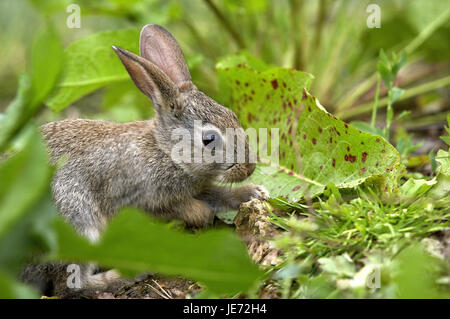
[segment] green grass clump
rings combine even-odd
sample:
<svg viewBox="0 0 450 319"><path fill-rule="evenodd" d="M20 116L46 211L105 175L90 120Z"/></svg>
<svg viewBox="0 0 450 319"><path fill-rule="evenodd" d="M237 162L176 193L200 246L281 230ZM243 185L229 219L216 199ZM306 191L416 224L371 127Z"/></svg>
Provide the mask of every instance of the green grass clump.
<svg viewBox="0 0 450 319"><path fill-rule="evenodd" d="M272 199L271 204L278 211L276 216L271 210L272 222L287 231L274 242L284 253L284 262L279 266L272 269L278 279L284 297L317 297L321 298L340 297L384 297L388 298L403 297L400 292L402 288L396 280L395 267L411 254L424 254L423 260L409 265L404 271L412 273L416 272L416 268L433 266L435 272L426 274L414 280L428 280L427 275L440 277L442 282L447 282L450 268L443 260L440 244L437 238L441 232L450 226L450 199L433 200L426 196L413 199L403 199L387 204L376 198L373 193L368 196L361 189L357 197L347 201L343 200L339 193L333 192L329 198L317 200L310 208L304 205L289 203L282 198ZM381 288L371 289L365 285L368 276L373 272L374 264L381 269ZM431 297L442 296L437 292L446 286L436 283L437 278L430 286L429 294L421 297ZM419 296L423 291L408 291L409 296ZM286 215L279 213L280 208Z"/></svg>

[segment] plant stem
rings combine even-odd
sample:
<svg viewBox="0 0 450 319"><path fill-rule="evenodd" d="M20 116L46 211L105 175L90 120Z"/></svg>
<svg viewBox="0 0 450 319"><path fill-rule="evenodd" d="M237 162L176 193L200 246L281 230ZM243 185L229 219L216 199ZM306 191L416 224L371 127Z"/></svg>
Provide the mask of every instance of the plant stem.
<svg viewBox="0 0 450 319"><path fill-rule="evenodd" d="M400 97L398 101L404 100L408 98L428 92L444 86L450 85L450 75L442 78L423 84L416 86L406 90L402 96ZM363 114L371 110L373 106L372 101L367 103L361 104L351 109L338 112L336 116L343 120L359 115ZM388 97L379 100L379 104L378 107L385 107L388 103Z"/></svg>
<svg viewBox="0 0 450 319"><path fill-rule="evenodd" d="M296 0L290 0L290 24L292 41L294 45L293 67L298 70L302 70L304 63L304 53L302 49L301 39L302 39L303 32L302 28L300 24L302 20L301 18L301 14L303 2Z"/></svg>
<svg viewBox="0 0 450 319"><path fill-rule="evenodd" d="M236 43L239 48L240 49L244 49L245 45L243 40L240 34L234 29L233 25L226 15L223 14L220 10L214 3L212 0L203 0L206 4L212 11L216 17L228 32Z"/></svg>
<svg viewBox="0 0 450 319"><path fill-rule="evenodd" d="M371 123L371 125L374 129L375 127L377 112L378 102L380 90L381 78L378 74L377 84L376 88L375 97L372 114Z"/></svg>
<svg viewBox="0 0 450 319"><path fill-rule="evenodd" d="M430 37L441 25L448 21L448 19L450 15L450 9L448 9L437 18L429 24L406 46L403 50L409 55L414 51Z"/></svg>
<svg viewBox="0 0 450 319"><path fill-rule="evenodd" d="M321 41L322 37L322 32L327 12L327 8L326 5L325 0L320 0L317 15L317 22L315 30L314 41L314 49L317 50L320 48Z"/></svg>
<svg viewBox="0 0 450 319"><path fill-rule="evenodd" d="M386 126L384 130L384 135L386 140L389 141L390 131L390 129L392 121L393 113L391 99L392 94L392 90L390 89L389 88L388 95L388 99L386 117Z"/></svg>
<svg viewBox="0 0 450 319"><path fill-rule="evenodd" d="M445 23L450 15L450 9L448 9L437 18L433 21L424 29L402 50L400 52L404 50L409 56L413 52L435 32L439 27ZM351 93L345 97L340 101L336 104L340 105L340 109L343 110L352 106L355 101L369 89L372 87L377 78L377 74L376 72L364 81Z"/></svg>

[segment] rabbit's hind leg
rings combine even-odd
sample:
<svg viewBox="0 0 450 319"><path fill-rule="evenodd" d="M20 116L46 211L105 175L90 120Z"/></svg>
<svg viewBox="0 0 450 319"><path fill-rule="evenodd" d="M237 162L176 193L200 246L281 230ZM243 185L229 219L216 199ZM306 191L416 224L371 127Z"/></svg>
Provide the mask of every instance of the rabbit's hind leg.
<svg viewBox="0 0 450 319"><path fill-rule="evenodd" d="M183 220L190 226L201 227L205 227L212 224L214 219L214 215L210 208L208 204L203 201L194 198L190 198L190 199L176 206L170 208L176 213L177 217Z"/></svg>

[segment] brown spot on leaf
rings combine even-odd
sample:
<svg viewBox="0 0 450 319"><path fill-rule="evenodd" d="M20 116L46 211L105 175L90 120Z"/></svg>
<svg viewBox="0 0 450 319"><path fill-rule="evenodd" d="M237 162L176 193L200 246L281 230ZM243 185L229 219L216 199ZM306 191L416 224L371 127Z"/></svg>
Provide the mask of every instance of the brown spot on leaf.
<svg viewBox="0 0 450 319"><path fill-rule="evenodd" d="M367 158L367 154L368 156L367 152L363 152L362 155L362 162L366 162Z"/></svg>
<svg viewBox="0 0 450 319"><path fill-rule="evenodd" d="M277 79L272 80L271 82L273 89L277 89L278 87L278 83Z"/></svg>

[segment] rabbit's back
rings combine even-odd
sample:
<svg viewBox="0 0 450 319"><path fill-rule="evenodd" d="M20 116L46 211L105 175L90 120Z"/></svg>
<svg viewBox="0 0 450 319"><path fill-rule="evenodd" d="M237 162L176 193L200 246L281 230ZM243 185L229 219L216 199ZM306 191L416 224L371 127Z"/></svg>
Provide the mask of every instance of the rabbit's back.
<svg viewBox="0 0 450 319"><path fill-rule="evenodd" d="M61 156L66 155L75 156L88 155L91 150L98 148L104 148L106 152L109 147L128 147L127 142L132 143L139 142L147 144L146 147L151 147L155 144L152 131L153 127L152 121L139 121L127 123L117 123L97 120L77 119L70 119L44 124L41 129L49 148L52 161L57 161Z"/></svg>
<svg viewBox="0 0 450 319"><path fill-rule="evenodd" d="M154 138L152 121L143 121L127 123L115 123L92 120L66 120L46 124L41 129L48 145L51 157L54 162L63 157L62 165L55 174L53 181L53 193L56 205L61 213L70 220L78 230L94 239L93 230L101 229L110 217L114 215L123 206L133 206L157 214L170 206L170 201L178 201L191 195L199 184L189 176L171 160L170 156L160 150Z"/></svg>

